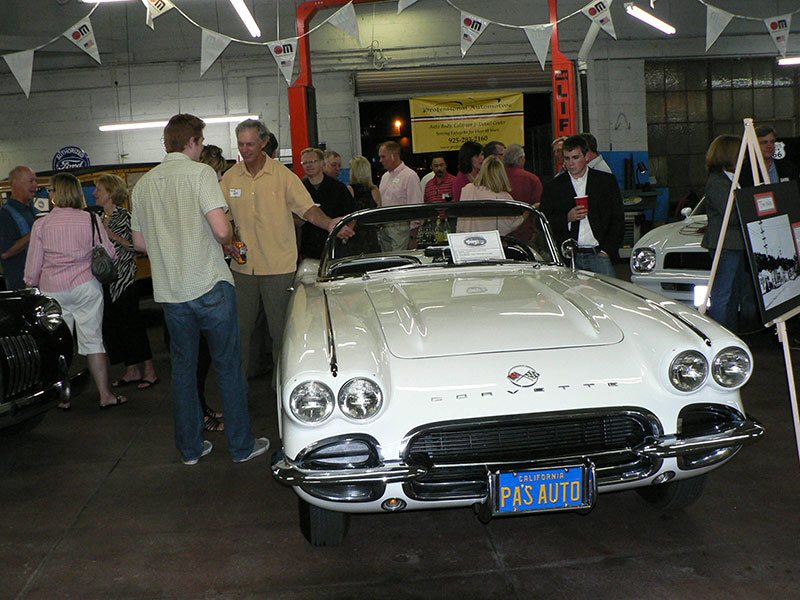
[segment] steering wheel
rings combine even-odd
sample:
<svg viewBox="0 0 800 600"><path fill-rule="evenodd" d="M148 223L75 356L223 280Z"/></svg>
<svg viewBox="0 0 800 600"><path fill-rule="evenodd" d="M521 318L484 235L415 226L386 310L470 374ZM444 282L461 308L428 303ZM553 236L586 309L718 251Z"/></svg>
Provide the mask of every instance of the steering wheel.
<svg viewBox="0 0 800 600"><path fill-rule="evenodd" d="M523 255L526 261L531 262L538 262L533 252L529 246L520 240L510 235L502 235L500 238L503 245L504 251L510 249ZM507 255L507 258L512 258Z"/></svg>

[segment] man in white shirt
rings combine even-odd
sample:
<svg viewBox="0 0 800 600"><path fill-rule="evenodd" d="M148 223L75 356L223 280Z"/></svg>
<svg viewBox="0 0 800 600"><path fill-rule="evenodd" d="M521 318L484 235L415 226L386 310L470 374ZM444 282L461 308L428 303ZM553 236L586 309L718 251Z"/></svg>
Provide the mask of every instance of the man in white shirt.
<svg viewBox="0 0 800 600"><path fill-rule="evenodd" d="M598 151L597 139L590 133L586 132L579 135L586 140L588 149L586 154L588 161L588 166L599 171L611 174L612 170Z"/></svg>
<svg viewBox="0 0 800 600"><path fill-rule="evenodd" d="M380 184L381 202L382 207L422 203L423 196L419 180L415 172L404 164L400 157L400 146L396 142L388 141L382 144L379 149L379 160L386 171L381 178ZM399 223L383 226L379 233L379 241L384 252L408 250L410 238L410 224Z"/></svg>

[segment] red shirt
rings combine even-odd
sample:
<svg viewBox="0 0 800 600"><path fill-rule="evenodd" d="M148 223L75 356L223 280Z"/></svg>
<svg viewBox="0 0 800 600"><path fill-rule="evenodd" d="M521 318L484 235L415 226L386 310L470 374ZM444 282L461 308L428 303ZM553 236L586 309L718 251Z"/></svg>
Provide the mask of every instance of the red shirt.
<svg viewBox="0 0 800 600"><path fill-rule="evenodd" d="M446 171L444 175L441 179L435 176L426 184L424 196L424 201L428 203L443 202L447 200L443 196L447 194L452 201L453 198L453 184L455 177Z"/></svg>
<svg viewBox="0 0 800 600"><path fill-rule="evenodd" d="M508 177L511 187L511 195L515 200L527 203L532 205L540 202L543 186L539 178L534 174L527 171L520 167L515 166L513 167L506 167Z"/></svg>

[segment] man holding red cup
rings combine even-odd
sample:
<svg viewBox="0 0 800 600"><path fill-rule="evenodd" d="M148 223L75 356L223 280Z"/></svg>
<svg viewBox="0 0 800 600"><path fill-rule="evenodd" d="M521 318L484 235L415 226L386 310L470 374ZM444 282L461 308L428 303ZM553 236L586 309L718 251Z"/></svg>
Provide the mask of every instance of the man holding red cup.
<svg viewBox="0 0 800 600"><path fill-rule="evenodd" d="M547 217L559 246L566 239L574 239L578 245L575 255L576 268L614 277L615 273L612 261L618 257L618 250L623 240L624 218L621 193L615 176L588 167L587 148L586 140L580 136L571 136L563 142L563 159L565 170L544 186L540 209Z"/></svg>

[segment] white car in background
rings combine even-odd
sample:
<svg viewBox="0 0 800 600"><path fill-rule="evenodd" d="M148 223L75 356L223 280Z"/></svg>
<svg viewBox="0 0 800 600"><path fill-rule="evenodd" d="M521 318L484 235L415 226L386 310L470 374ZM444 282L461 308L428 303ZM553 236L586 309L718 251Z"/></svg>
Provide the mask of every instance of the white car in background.
<svg viewBox="0 0 800 600"><path fill-rule="evenodd" d="M703 200L692 210L684 209L684 220L667 224L652 230L639 239L632 250L630 258L631 280L635 284L651 291L695 307L701 304L706 294L712 259L708 249L702 247L701 242L707 226L707 216L705 210L705 204Z"/></svg>
<svg viewBox="0 0 800 600"><path fill-rule="evenodd" d="M543 214L521 202L467 201L379 208L350 214L331 232L321 261L304 261L298 270L289 307L278 373L278 409L282 447L273 456L272 475L299 495L300 529L313 545L333 546L342 543L351 514L473 506L480 519L568 510L588 511L603 491L634 490L648 503L666 511L686 507L701 495L706 474L727 462L743 445L760 437L764 429L747 416L738 391L751 376L752 355L740 339L693 309L620 280L569 268L560 258ZM375 233L382 226L458 219L458 232L408 250L380 251ZM530 246L501 233L515 229L521 216L528 218L535 232ZM335 234L349 223L357 235L343 245Z"/></svg>

